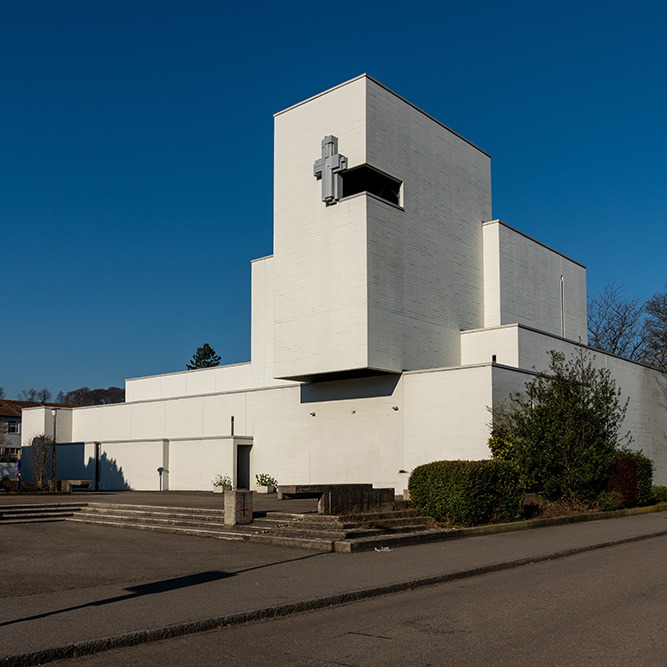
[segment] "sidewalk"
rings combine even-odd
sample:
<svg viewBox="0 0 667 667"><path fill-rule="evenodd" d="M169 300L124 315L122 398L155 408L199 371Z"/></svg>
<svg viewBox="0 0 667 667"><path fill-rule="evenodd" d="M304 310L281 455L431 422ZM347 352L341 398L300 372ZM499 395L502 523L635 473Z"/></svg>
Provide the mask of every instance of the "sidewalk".
<svg viewBox="0 0 667 667"><path fill-rule="evenodd" d="M218 625L274 616L489 572L633 540L667 535L667 511L650 514L433 543L379 552L311 554L299 550L63 522L50 524L3 526L0 544L0 571L4 585L0 605L0 665L29 664L212 628Z"/></svg>

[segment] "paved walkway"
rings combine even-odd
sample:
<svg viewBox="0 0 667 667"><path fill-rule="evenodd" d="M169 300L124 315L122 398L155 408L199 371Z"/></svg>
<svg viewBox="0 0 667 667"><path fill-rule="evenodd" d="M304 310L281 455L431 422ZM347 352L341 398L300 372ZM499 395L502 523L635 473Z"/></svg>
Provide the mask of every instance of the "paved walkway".
<svg viewBox="0 0 667 667"><path fill-rule="evenodd" d="M0 574L5 585L0 597L0 665L31 664L131 643L202 630L220 625L293 612L489 572L631 540L644 539L667 534L667 511L649 514L485 536L394 549L353 554L311 554L300 550L72 523L2 526L0 537ZM9 657L32 654L31 660Z"/></svg>

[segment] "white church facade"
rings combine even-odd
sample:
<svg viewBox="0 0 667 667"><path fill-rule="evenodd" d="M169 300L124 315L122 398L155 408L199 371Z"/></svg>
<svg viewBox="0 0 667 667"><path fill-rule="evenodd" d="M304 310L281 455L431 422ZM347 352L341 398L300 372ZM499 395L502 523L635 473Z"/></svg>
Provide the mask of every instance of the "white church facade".
<svg viewBox="0 0 667 667"><path fill-rule="evenodd" d="M127 380L125 404L51 410L36 407L23 411L23 446L37 434L57 432L59 478L90 479L99 489L210 490L214 474L231 474L237 487L253 487L255 473L269 473L282 484L331 483L369 483L402 491L414 466L437 459L488 459L489 411L549 363L548 350L570 353L587 337L585 267L492 217L490 155L365 74L275 115L274 255L253 261L251 362ZM667 484L667 379L662 372L597 351L595 362L608 368L630 402L625 424L634 437L634 445L654 460L656 483Z"/></svg>

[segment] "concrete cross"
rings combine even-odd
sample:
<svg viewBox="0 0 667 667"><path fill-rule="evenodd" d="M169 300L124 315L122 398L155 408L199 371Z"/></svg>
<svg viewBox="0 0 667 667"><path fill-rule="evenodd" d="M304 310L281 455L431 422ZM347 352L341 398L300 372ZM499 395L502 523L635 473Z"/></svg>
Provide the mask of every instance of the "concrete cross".
<svg viewBox="0 0 667 667"><path fill-rule="evenodd" d="M327 135L322 141L322 157L314 163L314 175L318 180L322 180L322 199L327 206L335 204L342 196L342 180L339 173L347 168L347 159L345 156L338 154L338 138L332 135Z"/></svg>

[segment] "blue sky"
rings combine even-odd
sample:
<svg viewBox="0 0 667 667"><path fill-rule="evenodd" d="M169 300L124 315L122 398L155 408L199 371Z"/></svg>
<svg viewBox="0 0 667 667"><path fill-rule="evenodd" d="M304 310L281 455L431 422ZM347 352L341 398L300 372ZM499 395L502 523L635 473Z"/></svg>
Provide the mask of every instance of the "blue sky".
<svg viewBox="0 0 667 667"><path fill-rule="evenodd" d="M0 0L0 216L5 284L4 316L0 330L0 384L11 399L23 388L47 388L52 392L119 385L128 377L183 370L198 345L208 341L228 364L250 359L250 260L272 253L272 114L365 71L492 154L494 216L587 265L589 295L613 279L640 296L663 289L666 276L667 42L664 37L667 9L660 2L492 2L272 3L148 0Z"/></svg>

